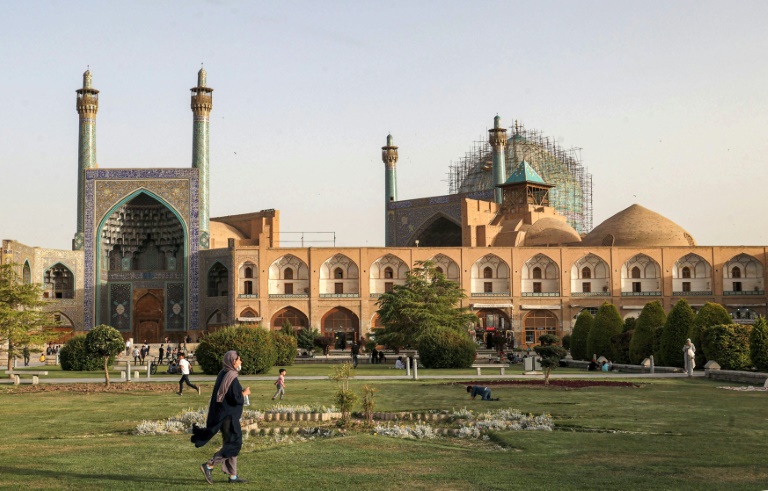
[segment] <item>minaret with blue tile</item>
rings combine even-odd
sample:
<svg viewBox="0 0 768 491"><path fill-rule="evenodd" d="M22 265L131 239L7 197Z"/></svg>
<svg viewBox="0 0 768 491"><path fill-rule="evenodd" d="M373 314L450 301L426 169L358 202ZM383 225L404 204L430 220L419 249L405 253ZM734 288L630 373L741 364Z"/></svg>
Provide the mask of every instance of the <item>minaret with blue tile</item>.
<svg viewBox="0 0 768 491"><path fill-rule="evenodd" d="M389 204L397 201L397 187L396 166L398 159L398 147L393 145L393 138L390 133L387 137L387 145L382 148L382 160L385 165L385 240L388 246L391 239L391 234L394 233L394 224L389 215Z"/></svg>
<svg viewBox="0 0 768 491"><path fill-rule="evenodd" d="M89 69L83 75L83 85L81 89L76 90L77 95L76 108L79 115L78 178L77 209L77 230L72 245L72 250L82 250L84 246L85 196L85 170L97 168L96 147L96 117L98 110L98 97L99 91L92 87L92 77Z"/></svg>
<svg viewBox="0 0 768 491"><path fill-rule="evenodd" d="M212 88L207 87L207 73L202 67L198 73L198 86L191 89L191 108L193 112L193 138L192 167L199 169L199 213L200 247L205 249L209 247L210 238L209 233L209 135L210 113L212 109Z"/></svg>
<svg viewBox="0 0 768 491"><path fill-rule="evenodd" d="M489 131L489 142L493 149L493 164L492 168L493 174L493 182L494 186L498 186L504 184L506 180L506 171L505 156L507 141L506 129L501 127L501 118L497 115L494 119L494 128ZM495 187L494 194L494 202L501 204L503 201L503 191L500 187Z"/></svg>

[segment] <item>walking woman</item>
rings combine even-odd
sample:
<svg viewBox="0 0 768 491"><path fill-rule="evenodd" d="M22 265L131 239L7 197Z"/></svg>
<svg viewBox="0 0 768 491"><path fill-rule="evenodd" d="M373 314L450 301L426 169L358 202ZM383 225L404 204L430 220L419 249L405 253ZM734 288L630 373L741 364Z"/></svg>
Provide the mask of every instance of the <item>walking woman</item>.
<svg viewBox="0 0 768 491"><path fill-rule="evenodd" d="M242 445L242 433L240 423L244 401L244 397L250 395L250 388L242 388L237 377L243 362L236 351L228 351L224 356L222 369L219 373L212 393L205 429L193 425L193 435L191 440L198 448L205 445L209 441L220 431L222 435L223 444L220 450L205 463L200 466L207 482L213 484L212 470L217 464L221 464L222 471L229 475L229 483L247 483L248 481L237 476L237 457Z"/></svg>

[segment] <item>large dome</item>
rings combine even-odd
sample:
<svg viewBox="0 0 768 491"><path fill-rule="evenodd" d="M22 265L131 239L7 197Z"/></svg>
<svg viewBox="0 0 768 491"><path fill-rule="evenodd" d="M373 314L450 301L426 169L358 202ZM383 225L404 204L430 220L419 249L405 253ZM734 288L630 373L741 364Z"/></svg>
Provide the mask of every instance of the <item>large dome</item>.
<svg viewBox="0 0 768 491"><path fill-rule="evenodd" d="M570 226L567 222L550 217L546 217L538 220L526 230L524 245L528 247L535 246L552 246L573 244L581 242L581 238L574 228Z"/></svg>
<svg viewBox="0 0 768 491"><path fill-rule="evenodd" d="M592 230L582 241L581 246L616 246L639 247L677 246L692 246L696 245L694 238L680 226L665 217L642 206L635 204L609 218Z"/></svg>

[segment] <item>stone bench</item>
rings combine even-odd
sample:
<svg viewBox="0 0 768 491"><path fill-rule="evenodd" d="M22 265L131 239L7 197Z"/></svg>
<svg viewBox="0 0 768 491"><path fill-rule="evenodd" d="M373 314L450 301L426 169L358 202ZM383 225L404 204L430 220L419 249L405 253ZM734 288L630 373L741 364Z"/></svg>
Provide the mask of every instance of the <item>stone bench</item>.
<svg viewBox="0 0 768 491"><path fill-rule="evenodd" d="M140 372L147 372L147 378L150 378L150 375L148 371L148 367L145 365L134 365L136 366L131 366L131 370L133 378L140 379ZM121 380L126 380L127 376L127 369L125 365L121 366L110 367L110 371L119 371L120 373Z"/></svg>
<svg viewBox="0 0 768 491"><path fill-rule="evenodd" d="M5 374L8 375L14 379L14 385L20 385L21 381L21 377L32 377L32 385L39 385L39 376L48 376L48 371L12 371L5 371Z"/></svg>
<svg viewBox="0 0 768 491"><path fill-rule="evenodd" d="M501 375L505 375L505 369L510 366L507 364L494 363L492 364L474 364L471 366L477 370L477 376L482 375L481 371L483 368L492 369L498 369Z"/></svg>

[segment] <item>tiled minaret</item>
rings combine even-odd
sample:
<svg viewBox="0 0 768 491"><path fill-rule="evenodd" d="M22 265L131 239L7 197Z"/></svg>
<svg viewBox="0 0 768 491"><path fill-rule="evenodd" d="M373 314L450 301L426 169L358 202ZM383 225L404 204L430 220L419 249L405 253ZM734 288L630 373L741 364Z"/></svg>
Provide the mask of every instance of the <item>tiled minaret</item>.
<svg viewBox="0 0 768 491"><path fill-rule="evenodd" d="M98 109L98 91L92 87L92 76L88 69L83 75L83 87L77 91L76 109L79 115L79 138L78 161L77 229L72 246L73 250L82 250L84 246L85 198L85 170L97 168L96 147L96 117Z"/></svg>
<svg viewBox="0 0 768 491"><path fill-rule="evenodd" d="M387 137L387 145L382 148L382 160L385 165L385 241L390 241L390 233L394 233L393 226L394 217L390 220L388 208L389 203L397 201L397 189L396 166L398 159L398 147L393 145L393 138L390 133Z"/></svg>
<svg viewBox="0 0 768 491"><path fill-rule="evenodd" d="M212 108L212 88L207 87L207 73L202 67L198 73L198 86L191 89L191 108L193 112L193 138L192 167L199 169L199 208L200 246L206 250L209 246L209 124L210 112Z"/></svg>
<svg viewBox="0 0 768 491"><path fill-rule="evenodd" d="M489 131L489 142L493 149L493 182L494 186L498 186L504 184L506 180L506 171L505 156L507 141L506 129L501 127L501 118L497 115L494 119L494 128ZM498 187L494 187L494 202L501 204L503 201L503 190Z"/></svg>

